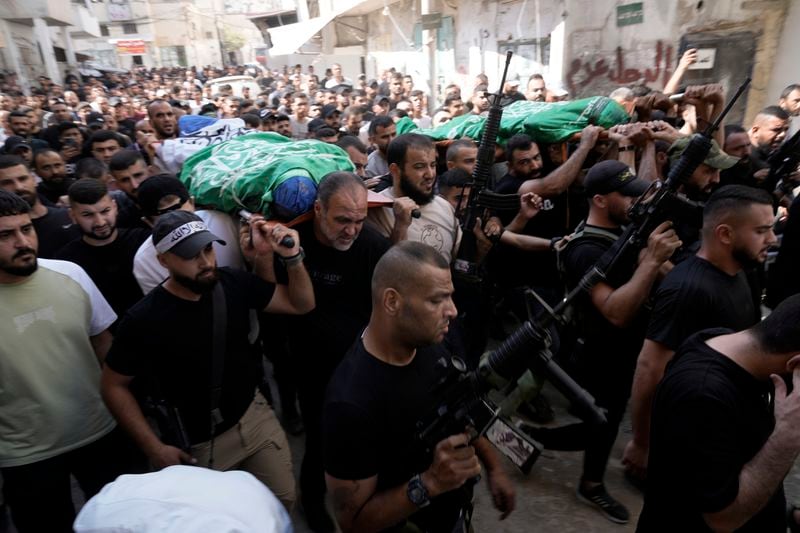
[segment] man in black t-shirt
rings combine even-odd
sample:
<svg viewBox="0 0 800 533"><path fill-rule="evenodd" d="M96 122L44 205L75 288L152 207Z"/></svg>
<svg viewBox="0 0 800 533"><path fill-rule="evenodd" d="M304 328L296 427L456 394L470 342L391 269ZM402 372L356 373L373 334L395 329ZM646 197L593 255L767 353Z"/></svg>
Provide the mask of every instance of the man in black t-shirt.
<svg viewBox="0 0 800 533"><path fill-rule="evenodd" d="M119 318L144 295L133 275L133 259L139 247L150 235L150 231L142 228L117 228L117 204L109 194L106 186L102 181L84 177L69 188L70 216L82 233L82 237L67 244L56 254L57 258L77 263L87 272L116 313Z"/></svg>
<svg viewBox="0 0 800 533"><path fill-rule="evenodd" d="M637 530L643 533L684 531L689 532L730 531L761 533L784 533L787 529L783 480L793 465L800 449L800 318L800 295L795 295L784 301L762 322L737 334L729 329L711 329L696 334L683 344L669 365L654 398L647 488ZM792 373L793 390L789 395L782 376Z"/></svg>
<svg viewBox="0 0 800 533"><path fill-rule="evenodd" d="M463 509L469 502L468 490L461 490L466 482L480 472L479 455L489 471L487 477L496 507L506 516L514 508L514 491L488 442L481 437L470 445L467 434L457 434L440 441L433 450L427 451L415 441L416 422L437 406L434 385L443 376L436 369L438 360L449 355L441 344L456 313L452 298L453 288L448 262L433 248L418 242L404 241L387 251L376 266L372 281L372 312L368 326L337 369L329 385L323 416L326 482L333 499L337 520L343 531L382 531L404 526L408 520L421 531L449 533L463 530Z"/></svg>
<svg viewBox="0 0 800 533"><path fill-rule="evenodd" d="M772 229L773 222L772 199L768 192L740 185L729 185L716 190L705 205L703 215L702 244L698 253L677 265L667 276L655 295L655 302L644 344L638 359L631 396L633 438L626 447L623 461L633 474L643 478L646 472L652 398L656 387L663 375L665 366L680 345L690 336L700 330L715 327L725 327L738 331L750 327L760 320L760 294L752 290L744 271L765 262L769 248L777 241Z"/></svg>
<svg viewBox="0 0 800 533"><path fill-rule="evenodd" d="M300 477L303 510L313 531L334 531L334 526L324 507L325 487L322 442L322 413L325 391L332 374L369 319L371 308L370 282L376 263L390 246L390 242L369 226L364 226L368 211L367 188L359 177L348 172L335 172L326 176L319 185L313 220L297 226L306 254L305 263L314 287L316 308L306 315L286 318L289 349L300 372L298 383L299 401L306 433L305 450ZM279 282L286 275L279 263L276 267Z"/></svg>
<svg viewBox="0 0 800 533"><path fill-rule="evenodd" d="M35 180L23 159L13 155L0 155L0 189L16 194L25 200L31 207L30 215L37 234L39 245L37 256L46 259L54 258L57 251L67 243L80 237L80 232L72 222L66 208L45 206L37 194Z"/></svg>
<svg viewBox="0 0 800 533"><path fill-rule="evenodd" d="M560 237L566 234L569 228L568 213L568 188L576 180L589 153L593 147L602 128L588 125L582 132L580 144L569 159L546 176L542 176L542 157L538 146L529 136L521 134L511 137L506 147L509 171L496 185L495 192L506 194L533 192L542 198L542 207L537 216L531 219L519 233L546 238ZM523 252L514 248L500 245L490 254L488 266L491 274L502 287L511 288L530 285L548 301L555 301L561 296L557 288L560 284L554 254L550 252ZM504 225L511 221L513 214L501 214L500 218Z"/></svg>
<svg viewBox="0 0 800 533"><path fill-rule="evenodd" d="M722 151L716 141L712 140L710 150L703 162L699 165L678 190L690 199L699 202L704 202L719 185L721 170L729 169L737 163L737 159L726 154ZM673 221L676 230L683 244L673 257L672 261L677 264L696 253L700 245L700 221L676 217ZM669 147L668 152L671 165L676 165L691 141L691 137L680 137Z"/></svg>
<svg viewBox="0 0 800 533"><path fill-rule="evenodd" d="M178 210L161 215L152 231L159 262L169 271L169 277L129 310L121 322L103 369L102 392L109 409L124 429L128 431L156 468L182 463L208 465L220 470L238 468L248 471L264 482L290 510L296 498L288 442L273 412L257 388L262 376L260 355L249 343L249 310L255 309L288 314L306 313L314 307L313 289L305 267L297 233L279 225L268 227L266 221L258 219L250 224L251 241L245 232L241 240L243 252L250 257L260 256L258 276L226 268L217 268L213 242L221 242L194 213ZM191 449L187 451L165 443L150 428L130 388L135 376L180 414ZM220 311L214 309L213 301L224 302L226 324L221 364L216 360L213 345L217 339L213 326L220 318ZM272 251L283 257L289 275L288 287L263 281L271 274ZM295 244L290 248L277 245L287 235L293 236ZM220 391L212 390L214 382L219 382Z"/></svg>
<svg viewBox="0 0 800 533"><path fill-rule="evenodd" d="M579 498L596 506L609 520L619 523L627 523L629 516L627 509L607 493L603 484L605 470L628 400L636 358L643 342L647 315L644 307L661 269L681 243L670 223L666 221L653 231L639 262L635 264L636 254L631 254L626 264L620 263L604 282L597 283L578 303L578 333L583 341L580 351L574 353L571 361L575 377L607 412L607 424L587 426L583 472L577 491ZM603 256L622 232L622 225L628 222L627 214L632 204L648 187L648 182L633 176L627 165L619 161L611 160L598 163L589 170L584 182L590 205L588 219L579 226L573 237L559 254L569 291L577 286L582 278ZM560 428L538 430L533 436L547 447L550 440L557 435L576 431L576 425Z"/></svg>

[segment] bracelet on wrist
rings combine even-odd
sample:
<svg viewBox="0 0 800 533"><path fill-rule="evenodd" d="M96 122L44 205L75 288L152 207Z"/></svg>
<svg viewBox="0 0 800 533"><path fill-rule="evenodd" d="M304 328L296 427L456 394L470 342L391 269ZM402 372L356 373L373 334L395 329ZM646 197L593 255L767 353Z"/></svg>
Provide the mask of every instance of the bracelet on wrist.
<svg viewBox="0 0 800 533"><path fill-rule="evenodd" d="M300 263L304 260L305 256L304 250L301 246L298 253L292 256L288 257L279 256L279 261L286 267L292 266L296 264Z"/></svg>
<svg viewBox="0 0 800 533"><path fill-rule="evenodd" d="M631 144L631 145L618 146L618 152L632 151L636 149L636 146Z"/></svg>

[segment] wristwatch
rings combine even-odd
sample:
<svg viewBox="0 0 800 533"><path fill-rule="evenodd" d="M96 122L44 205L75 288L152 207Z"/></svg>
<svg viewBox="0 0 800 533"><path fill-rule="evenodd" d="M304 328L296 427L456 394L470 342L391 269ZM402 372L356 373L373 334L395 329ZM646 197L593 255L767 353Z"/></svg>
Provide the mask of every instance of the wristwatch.
<svg viewBox="0 0 800 533"><path fill-rule="evenodd" d="M430 504L430 498L427 490L422 482L420 475L418 473L408 482L407 493L408 498L413 504L419 508L424 508Z"/></svg>

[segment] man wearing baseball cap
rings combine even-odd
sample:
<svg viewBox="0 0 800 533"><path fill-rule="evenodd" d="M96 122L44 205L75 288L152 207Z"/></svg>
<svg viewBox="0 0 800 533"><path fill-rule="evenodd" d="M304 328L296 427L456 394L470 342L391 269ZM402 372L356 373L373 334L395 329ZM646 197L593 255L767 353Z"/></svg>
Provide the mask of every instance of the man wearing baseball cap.
<svg viewBox="0 0 800 533"><path fill-rule="evenodd" d="M103 371L102 392L110 411L142 449L156 469L178 464L195 464L220 470L241 469L250 472L267 485L289 510L296 499L290 451L286 437L271 407L258 389L262 376L260 352L248 341L250 309L286 314L304 314L314 309L315 301L310 278L303 264L304 255L296 231L255 218L241 236L242 251L254 262L256 274L217 266L213 243L225 243L194 213L178 210L161 214L152 231L159 262L169 271L169 277L127 312L119 326ZM136 376L149 395L161 401L180 423L173 422L167 427L182 438L165 442L150 428L129 386ZM277 254L287 269L288 285L278 285L268 282L273 254ZM293 238L292 247L279 244L287 235Z"/></svg>
<svg viewBox="0 0 800 533"><path fill-rule="evenodd" d="M720 172L732 167L738 162L737 158L729 156L720 148L716 141L712 140L712 147L705 159L698 166L691 175L683 184L679 190L691 200L705 202L720 183ZM672 261L676 264L692 256L700 247L700 227L694 221L675 219L674 226L683 244L680 250L673 256ZM669 165L676 165L685 150L691 141L691 137L682 137L673 142L668 151Z"/></svg>
<svg viewBox="0 0 800 533"><path fill-rule="evenodd" d="M706 200L720 182L720 171L733 167L739 159L727 155L719 146L716 141L712 140L712 147L705 159L692 174L684 185L684 192L693 200ZM669 147L668 154L671 165L675 165L691 141L691 137L680 137Z"/></svg>
<svg viewBox="0 0 800 533"><path fill-rule="evenodd" d="M579 313L583 318L577 325L580 339L573 353L573 377L594 396L598 404L607 410L608 423L600 426L582 425L585 448L583 471L576 493L580 500L594 506L612 522L625 523L629 520L629 511L605 491L603 480L607 463L628 400L638 353L643 341L647 320L643 309L661 267L681 244L670 222L663 222L651 234L637 266L635 253L629 263L616 270L609 279L595 285L579 303ZM619 161L611 160L598 163L590 169L584 181L589 203L588 219L580 223L575 233L559 254L559 264L570 290L577 286L585 273L592 268L622 233L624 224L629 222L627 213L635 200L647 190L649 183L633 175L627 165ZM529 429L530 433L547 447L562 448L567 434L575 435L575 426L552 429Z"/></svg>

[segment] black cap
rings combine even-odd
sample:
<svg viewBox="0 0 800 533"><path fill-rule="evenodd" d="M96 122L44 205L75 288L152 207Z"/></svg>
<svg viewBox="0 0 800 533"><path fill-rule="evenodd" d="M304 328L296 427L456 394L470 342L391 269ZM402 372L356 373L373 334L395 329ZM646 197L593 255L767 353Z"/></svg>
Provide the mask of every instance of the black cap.
<svg viewBox="0 0 800 533"><path fill-rule="evenodd" d="M4 146L4 152L7 154L18 154L19 151L25 149L32 150L31 146L23 137L17 136L9 136L6 140Z"/></svg>
<svg viewBox="0 0 800 533"><path fill-rule="evenodd" d="M153 229L152 237L157 253L161 254L171 252L185 259L195 258L209 243L216 242L226 245L224 241L209 231L206 225L199 216L191 212L177 210L162 215L156 223Z"/></svg>
<svg viewBox="0 0 800 533"><path fill-rule="evenodd" d="M315 118L310 121L309 122L307 126L309 132L314 132L321 127L325 127L327 125L323 119L319 118Z"/></svg>
<svg viewBox="0 0 800 533"><path fill-rule="evenodd" d="M334 113L341 113L335 104L327 104L322 107L320 116L323 118L327 118Z"/></svg>
<svg viewBox="0 0 800 533"><path fill-rule="evenodd" d="M584 180L584 186L588 195L592 196L596 194L607 194L613 192L618 192L626 196L639 197L646 191L649 185L646 181L638 178L632 173L627 165L617 160L607 160L595 164L589 171Z"/></svg>
<svg viewBox="0 0 800 533"><path fill-rule="evenodd" d="M159 214L159 204L164 197L171 196L177 196L181 205L182 205L190 198L190 194L184 184L177 178L167 175L161 174L149 178L142 183L139 188L137 194L137 201L144 216L155 216Z"/></svg>
<svg viewBox="0 0 800 533"><path fill-rule="evenodd" d="M86 122L88 126L94 123L104 124L105 122L104 118L102 113L96 112L90 112L86 118Z"/></svg>

